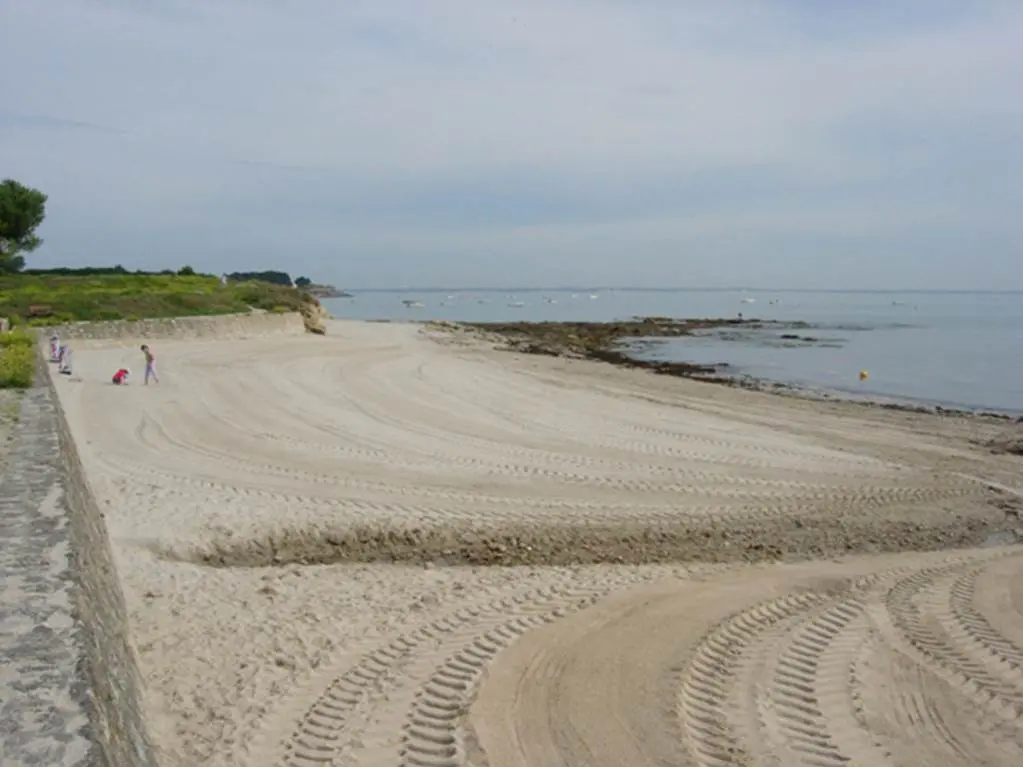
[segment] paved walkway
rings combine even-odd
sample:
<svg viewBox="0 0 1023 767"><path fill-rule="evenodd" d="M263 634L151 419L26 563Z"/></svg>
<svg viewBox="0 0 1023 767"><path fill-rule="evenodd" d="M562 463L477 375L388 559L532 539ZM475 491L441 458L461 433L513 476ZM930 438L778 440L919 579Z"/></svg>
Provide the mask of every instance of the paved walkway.
<svg viewBox="0 0 1023 767"><path fill-rule="evenodd" d="M61 480L62 470L56 426L56 414L48 387L38 386L24 393L6 467L0 482L0 766L41 765L59 767L90 767L98 763L98 752L92 747L86 705L88 699L81 640L72 612L72 580L68 523Z"/></svg>

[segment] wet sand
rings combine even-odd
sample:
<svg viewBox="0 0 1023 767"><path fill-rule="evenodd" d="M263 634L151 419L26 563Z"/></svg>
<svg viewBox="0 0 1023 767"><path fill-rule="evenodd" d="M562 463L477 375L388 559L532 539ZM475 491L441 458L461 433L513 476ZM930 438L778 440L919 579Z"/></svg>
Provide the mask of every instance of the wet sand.
<svg viewBox="0 0 1023 767"><path fill-rule="evenodd" d="M1017 541L1023 474L1018 456L993 454L981 446L1004 424L790 399L575 360L498 353L477 339L409 324L333 322L326 337L159 343L161 385L113 387L109 374L138 355L130 346L76 350L76 381L59 380L61 396L101 507L105 509L147 688L147 705L164 765L572 765L1021 764L1023 758L1023 550Z"/></svg>

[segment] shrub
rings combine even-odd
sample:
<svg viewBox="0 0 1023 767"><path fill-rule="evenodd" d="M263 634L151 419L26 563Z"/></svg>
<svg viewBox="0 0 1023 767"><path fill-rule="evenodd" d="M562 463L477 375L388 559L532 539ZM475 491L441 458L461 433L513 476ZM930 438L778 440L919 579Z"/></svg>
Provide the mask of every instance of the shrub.
<svg viewBox="0 0 1023 767"><path fill-rule="evenodd" d="M36 340L33 334L20 330L15 330L5 333L0 333L0 348L6 349L6 348L23 346L27 347L31 347L35 344Z"/></svg>
<svg viewBox="0 0 1023 767"><path fill-rule="evenodd" d="M232 282L224 286L218 278L201 275L114 273L97 273L87 274L46 274L30 273L7 277L0 275L0 315L10 318L12 326L35 327L74 322L244 313L254 308L269 311L301 311L316 300L304 292L291 287L262 281ZM39 306L46 306L51 314L38 316Z"/></svg>
<svg viewBox="0 0 1023 767"><path fill-rule="evenodd" d="M18 342L5 345L0 352L0 388L28 388L33 384L36 364L36 353L32 343L26 344Z"/></svg>

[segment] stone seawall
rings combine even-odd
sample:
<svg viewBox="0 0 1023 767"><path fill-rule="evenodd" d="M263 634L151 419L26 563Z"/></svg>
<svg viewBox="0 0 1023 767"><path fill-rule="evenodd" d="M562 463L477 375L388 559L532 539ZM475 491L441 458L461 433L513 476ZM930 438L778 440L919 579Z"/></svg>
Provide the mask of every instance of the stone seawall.
<svg viewBox="0 0 1023 767"><path fill-rule="evenodd" d="M80 322L40 328L40 335L46 337L55 332L63 340L110 341L136 339L168 339L191 340L198 339L225 340L255 337L302 335L307 331L301 313L252 312L244 314L239 314L99 322Z"/></svg>
<svg viewBox="0 0 1023 767"><path fill-rule="evenodd" d="M84 642L86 679L90 690L90 714L101 759L99 764L147 767L156 763L144 715L141 678L130 636L128 616L122 589L114 565L112 550L104 517L95 500L54 384L53 373L47 369L45 378L56 415L57 436L65 475L65 494L70 523L70 539L73 571L78 585L76 604Z"/></svg>
<svg viewBox="0 0 1023 767"><path fill-rule="evenodd" d="M50 373L40 353L36 385L24 393L9 460L0 483L0 576L5 584L0 601L0 659L6 676L0 691L0 765L53 765L61 767L149 767L156 762L143 713L142 685L129 634L127 612L115 568L105 522L90 489Z"/></svg>

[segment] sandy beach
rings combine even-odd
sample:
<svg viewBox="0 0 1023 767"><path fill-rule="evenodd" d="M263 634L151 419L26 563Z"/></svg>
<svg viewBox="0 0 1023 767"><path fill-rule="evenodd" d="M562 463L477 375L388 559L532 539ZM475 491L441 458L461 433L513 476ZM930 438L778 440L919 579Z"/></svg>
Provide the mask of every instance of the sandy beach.
<svg viewBox="0 0 1023 767"><path fill-rule="evenodd" d="M780 397L580 361L499 352L471 337L410 324L335 321L324 336L152 344L160 365L160 385L113 387L109 376L122 364L141 372L137 343L81 345L75 352L76 377L57 386L99 504L104 509L133 625L153 732L164 766L469 765L493 767L575 765L1020 765L1023 753L1023 465L1019 457L993 454L982 445L1011 426L979 418L950 418Z"/></svg>

